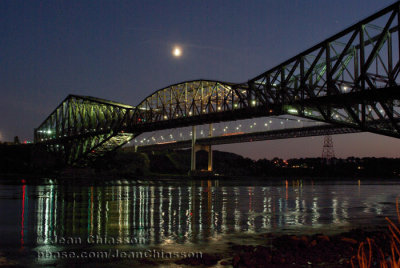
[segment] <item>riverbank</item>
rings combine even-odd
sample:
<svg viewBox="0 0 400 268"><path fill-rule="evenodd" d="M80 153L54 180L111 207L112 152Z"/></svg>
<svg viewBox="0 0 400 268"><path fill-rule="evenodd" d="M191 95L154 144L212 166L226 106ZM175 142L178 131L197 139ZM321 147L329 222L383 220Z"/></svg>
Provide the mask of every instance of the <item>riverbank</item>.
<svg viewBox="0 0 400 268"><path fill-rule="evenodd" d="M43 262L38 261L32 252L30 255L30 264L52 266L74 266L84 265L88 267L194 267L290 267L325 267L329 268L352 267L351 262L352 258L356 268L360 266L356 258L360 243L365 242L368 238L374 241L372 252L372 267L379 267L380 256L377 249L381 249L385 258L390 257L390 234L383 228L377 228L373 230L355 229L345 232L332 234L322 233L289 234L273 233L235 235L233 241L224 237L223 241L216 240L203 244L190 246L173 244L156 247L148 251L167 252L201 252L200 256L173 259L163 258L111 258L101 259L79 260L75 258L63 258L61 263L56 259ZM27 264L23 258L17 259L18 254L10 258L0 251L0 266L13 267L23 267ZM243 239L242 243L237 241L238 237Z"/></svg>
<svg viewBox="0 0 400 268"><path fill-rule="evenodd" d="M130 147L120 149L90 163L84 168L65 166L65 162L60 155L50 154L40 147L31 145L0 145L0 174L17 174L23 176L36 176L45 174L49 176L64 177L93 177L97 176L129 179L145 177L182 176L186 176L191 167L191 150L162 151L158 152L136 152ZM400 178L400 159L390 158L361 158L349 157L345 159L333 159L328 162L321 158L279 159L280 158L254 160L232 153L214 150L213 155L213 174L228 177L244 176L270 178L276 177L295 178L303 177L322 178L341 178L345 177L362 178L380 177L391 178ZM196 170L207 170L208 164L208 153L204 151L199 151L196 156ZM207 172L195 172L192 177L208 177Z"/></svg>
<svg viewBox="0 0 400 268"><path fill-rule="evenodd" d="M351 260L357 253L360 243L366 241L367 237L373 239L378 247L389 255L389 248L390 235L384 231L364 231L360 229L356 229L348 232L330 236L322 234L306 235L275 235L271 233L264 234L260 236L265 238L265 243L257 245L246 245L234 244L230 245L231 252L227 252L226 256L215 254L206 254L204 260L188 258L177 261L174 263L187 265L216 264L237 267L351 267ZM353 259L354 263L357 264L357 259Z"/></svg>
<svg viewBox="0 0 400 268"><path fill-rule="evenodd" d="M400 182L399 178L381 178L383 177L371 178L343 177L339 179L334 177L259 177L237 176L207 175L203 176L183 175L162 175L158 174L154 175L125 177L115 176L108 176L92 174L72 175L59 175L11 174L0 174L0 183L8 185L59 185L78 184L82 186L93 185L162 185L181 185L183 180L189 184L195 183L196 185L211 186L250 186L281 185L287 187L300 187L304 184L309 185L327 185L344 184L348 185L361 184L373 185L380 184L391 184Z"/></svg>
<svg viewBox="0 0 400 268"><path fill-rule="evenodd" d="M379 262L382 258L379 252L381 249L384 257L387 261L391 255L390 241L392 236L388 231L386 227L375 227L375 229L353 229L345 232L330 234L325 233L305 234L286 234L266 233L257 235L251 239L245 239L245 244L228 242L227 247L224 252L213 253L213 244L211 243L204 253L202 258L186 258L174 261L171 266L177 265L215 267L315 267L325 267L329 268L344 267L352 267L352 260L356 268L359 266L357 255L361 243L366 243L367 239L371 239L372 243L371 267L380 267ZM157 265L164 265L168 263L160 263L154 262L146 264ZM143 263L149 262L144 260Z"/></svg>

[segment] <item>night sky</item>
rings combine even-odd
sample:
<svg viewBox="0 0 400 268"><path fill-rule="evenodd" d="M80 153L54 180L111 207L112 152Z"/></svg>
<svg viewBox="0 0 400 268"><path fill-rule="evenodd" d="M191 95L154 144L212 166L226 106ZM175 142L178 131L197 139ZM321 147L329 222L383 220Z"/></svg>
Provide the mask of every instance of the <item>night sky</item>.
<svg viewBox="0 0 400 268"><path fill-rule="evenodd" d="M244 82L394 2L385 0L336 0L332 1L314 0L247 1L232 0L186 1L28 1L2 0L0 4L0 140L12 140L16 134L23 140L32 140L33 131L68 94L89 95L134 105L156 90L178 82L196 79L209 79L233 82ZM323 137L306 138L219 146L217 149L231 151L254 158L271 158L275 156L286 158L321 156ZM336 157L356 156L400 157L400 140L371 134L353 134L333 136ZM175 59L171 53L174 45L180 45L183 49L183 56Z"/></svg>

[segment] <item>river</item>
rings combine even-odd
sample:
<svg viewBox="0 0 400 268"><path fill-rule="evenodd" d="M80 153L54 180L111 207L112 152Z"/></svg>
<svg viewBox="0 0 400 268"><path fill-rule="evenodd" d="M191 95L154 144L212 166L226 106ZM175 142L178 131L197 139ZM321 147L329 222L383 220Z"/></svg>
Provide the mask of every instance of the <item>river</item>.
<svg viewBox="0 0 400 268"><path fill-rule="evenodd" d="M155 249L167 251L175 250L193 252L206 249L223 250L223 243L230 241L241 243L251 243L253 235L260 233L286 233L339 232L358 227L373 228L386 225L385 217L396 219L396 199L400 192L400 181L380 180L340 180L326 181L272 179L268 180L238 179L226 180L192 180L180 179L146 180L112 180L85 182L78 180L60 183L53 179L47 179L41 183L30 184L21 178L20 183L0 183L0 256L6 256L8 260L22 265L35 266L65 264L67 260L46 256L54 252L76 250L146 250ZM114 264L125 261L117 259Z"/></svg>

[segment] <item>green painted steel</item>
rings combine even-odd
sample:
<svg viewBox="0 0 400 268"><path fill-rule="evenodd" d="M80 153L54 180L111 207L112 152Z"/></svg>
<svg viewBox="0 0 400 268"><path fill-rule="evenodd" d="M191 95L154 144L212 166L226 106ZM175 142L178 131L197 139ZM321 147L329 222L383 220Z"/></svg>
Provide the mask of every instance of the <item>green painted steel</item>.
<svg viewBox="0 0 400 268"><path fill-rule="evenodd" d="M127 117L128 112L135 107L91 97L87 97L74 95L70 95L65 99L35 131L35 142L44 144L50 152L58 152L64 157L67 164L74 164L85 165L88 160L98 157L121 146L133 138L135 134L129 133L123 133L122 128Z"/></svg>
<svg viewBox="0 0 400 268"><path fill-rule="evenodd" d="M96 159L123 145L131 139L144 132L195 125L267 116L288 114L319 121L343 128L370 132L400 138L400 32L399 28L400 16L400 2L397 2L386 8L248 81L240 84L206 80L198 80L179 83L166 87L154 92L135 107L96 98L71 95L66 98L35 131L35 142L42 144L50 151L61 153L68 164L83 164Z"/></svg>

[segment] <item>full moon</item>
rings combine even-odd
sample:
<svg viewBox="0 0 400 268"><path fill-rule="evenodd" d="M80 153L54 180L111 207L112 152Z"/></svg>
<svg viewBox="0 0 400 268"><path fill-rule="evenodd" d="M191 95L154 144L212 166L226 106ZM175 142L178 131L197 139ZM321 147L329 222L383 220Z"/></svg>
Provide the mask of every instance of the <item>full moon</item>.
<svg viewBox="0 0 400 268"><path fill-rule="evenodd" d="M178 57L180 57L182 53L182 51L180 47L175 47L172 52L173 56Z"/></svg>

